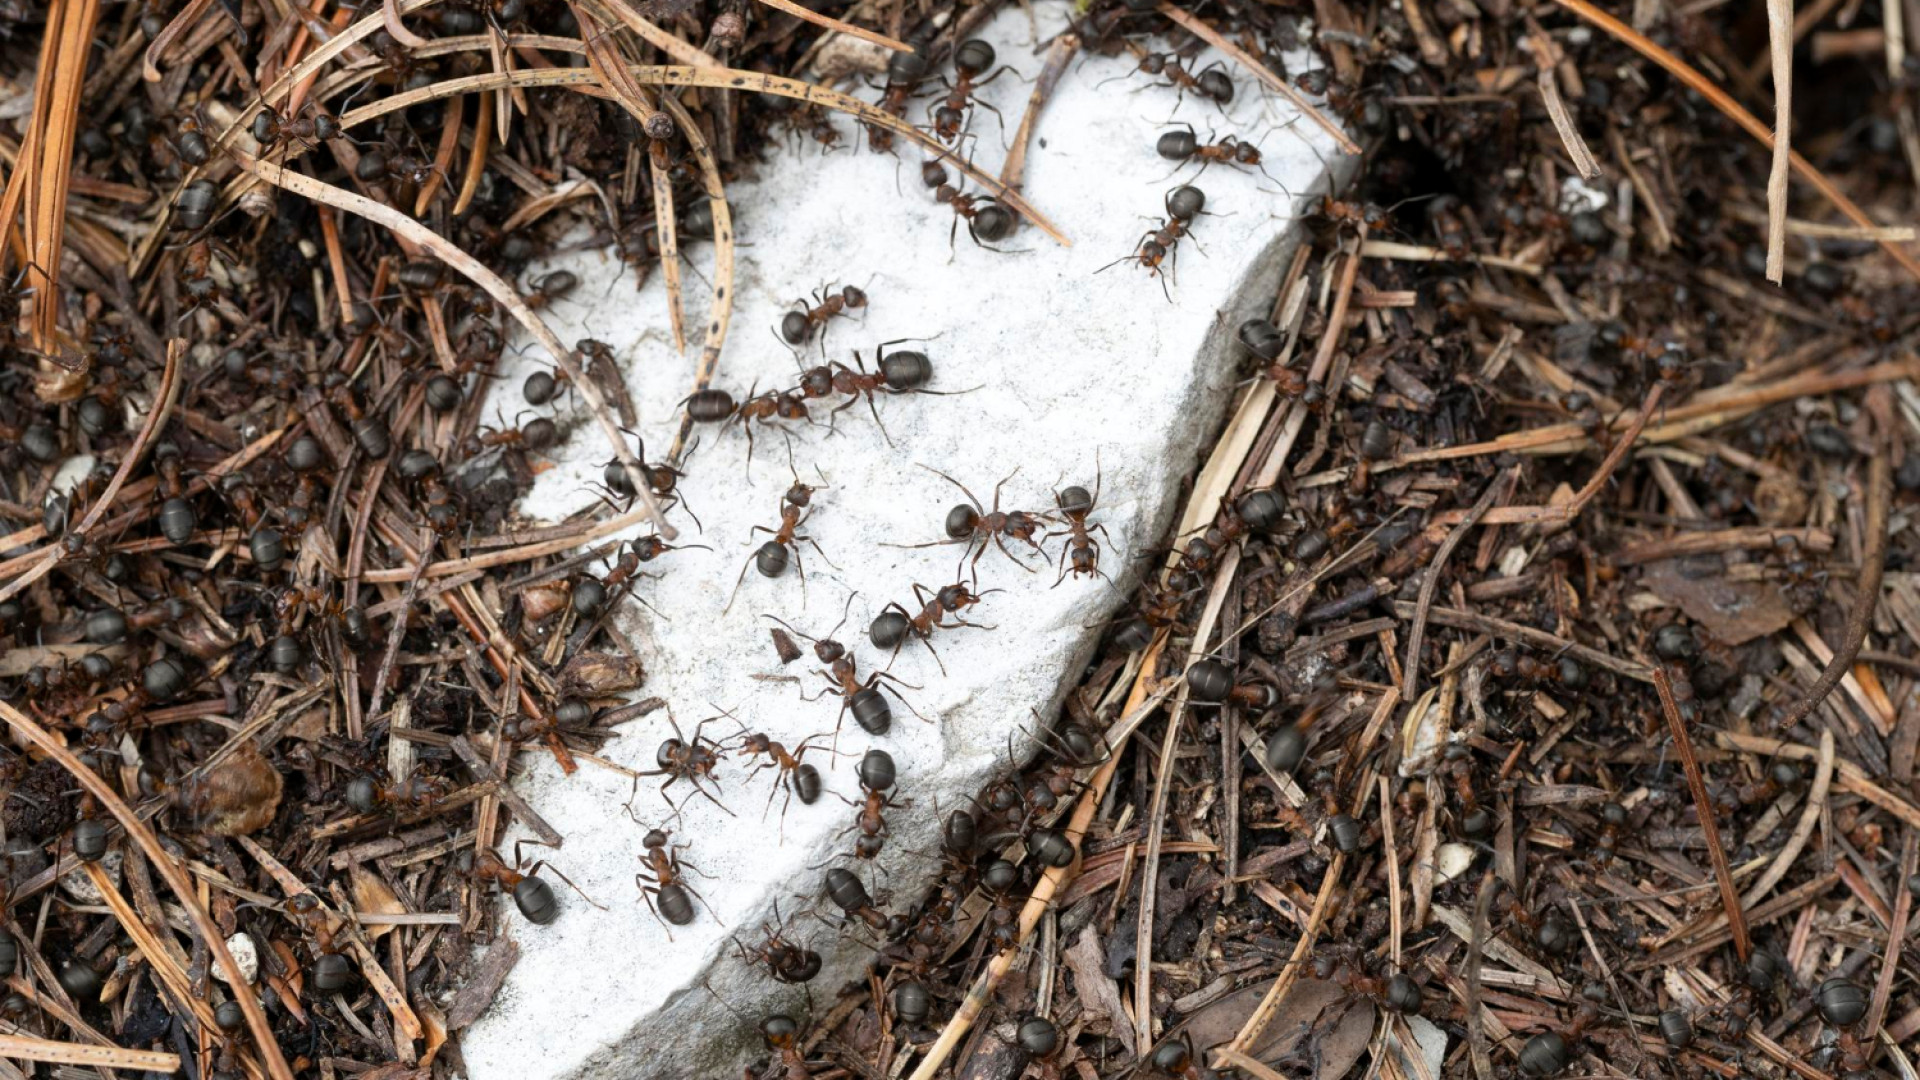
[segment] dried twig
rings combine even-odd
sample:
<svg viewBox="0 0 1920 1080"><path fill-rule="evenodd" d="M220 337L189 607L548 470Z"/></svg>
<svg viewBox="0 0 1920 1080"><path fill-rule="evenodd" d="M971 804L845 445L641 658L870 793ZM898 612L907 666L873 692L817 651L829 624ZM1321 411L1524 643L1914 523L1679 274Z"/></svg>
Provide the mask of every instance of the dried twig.
<svg viewBox="0 0 1920 1080"><path fill-rule="evenodd" d="M1793 0L1766 0L1775 110L1771 164L1767 189L1768 215L1766 277L1776 285L1784 279L1784 251L1789 197L1791 104L1793 37Z"/></svg>
<svg viewBox="0 0 1920 1080"><path fill-rule="evenodd" d="M1883 451L1872 456L1869 462L1865 530L1865 543L1854 604L1849 613L1841 646L1836 649L1813 686L1802 699L1775 724L1775 730L1783 731L1800 722L1834 690L1850 670L1864 643L1879 596L1885 564L1888 540L1888 514L1892 493L1892 467L1887 453Z"/></svg>
<svg viewBox="0 0 1920 1080"><path fill-rule="evenodd" d="M1750 954L1751 946L1740 898L1735 888L1724 848L1720 839L1713 805L1683 720L1673 696L1670 682L1664 670L1657 667L1653 671L1653 681L1690 786L1711 862L1719 885L1723 903L1738 957L1744 963Z"/></svg>

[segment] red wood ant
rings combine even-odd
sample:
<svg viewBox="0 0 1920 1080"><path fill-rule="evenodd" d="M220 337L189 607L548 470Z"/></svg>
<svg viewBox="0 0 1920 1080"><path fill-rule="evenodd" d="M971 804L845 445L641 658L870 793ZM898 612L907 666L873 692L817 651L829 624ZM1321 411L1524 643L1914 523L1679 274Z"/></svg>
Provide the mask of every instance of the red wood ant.
<svg viewBox="0 0 1920 1080"><path fill-rule="evenodd" d="M687 740L669 710L669 721L676 735L661 742L656 754L658 769L635 774L634 785L641 776L663 775L668 777L659 790L669 806L675 806L665 792L672 784L682 779L687 780L694 789L730 815L734 814L702 785L702 779L712 783L714 770L726 755L724 745L703 735L704 727L727 713L705 718L697 723L693 739ZM631 816L630 802L627 810Z"/></svg>
<svg viewBox="0 0 1920 1080"><path fill-rule="evenodd" d="M687 881L683 870L700 871L680 858L680 852L690 848L689 844L669 845L669 832L656 828L648 831L643 839L642 869L636 874L636 883L643 899L663 926L668 923L684 926L692 922L696 913L692 900L697 899L713 914L711 907Z"/></svg>
<svg viewBox="0 0 1920 1080"><path fill-rule="evenodd" d="M805 571L799 557L798 542L805 541L813 546L822 559L833 565L813 538L796 532L806 519L812 494L820 488L799 482L796 471L794 482L783 496L780 513L781 523L777 529L760 526L753 526L751 532L768 532L773 538L761 544L743 566L723 613L729 610L749 565L756 568L764 577L773 578L783 575L790 560L799 571L804 599L805 595Z"/></svg>
<svg viewBox="0 0 1920 1080"><path fill-rule="evenodd" d="M516 451L540 452L553 446L558 437L557 425L549 418L539 416L518 429L484 429L464 439L459 448L464 457L473 457L490 448L500 447Z"/></svg>
<svg viewBox="0 0 1920 1080"><path fill-rule="evenodd" d="M741 426L746 433L748 444L748 462L752 461L753 441L751 422L757 420L765 425L777 420L794 420L809 421L811 417L804 400L798 393L770 391L763 394L750 390L748 399L738 403L725 390L707 389L695 393L683 401L690 421L705 423L723 423Z"/></svg>
<svg viewBox="0 0 1920 1080"><path fill-rule="evenodd" d="M859 808L854 825L845 831L858 830L861 835L855 844L854 855L862 859L872 859L880 853L890 832L882 811L911 808L913 801L896 799L889 794L896 781L896 766L890 754L883 750L870 749L859 764L857 772L864 798L858 802L840 797L848 804Z"/></svg>
<svg viewBox="0 0 1920 1080"><path fill-rule="evenodd" d="M1063 536L1068 539L1062 550L1059 573L1055 587L1062 583L1070 568L1074 576L1095 575L1111 580L1098 566L1101 545L1091 534L1098 532L1111 543L1110 537L1102 524L1088 525L1087 520L1097 505L1102 485L1101 473L1097 467L1095 488L1091 494L1082 486L1074 485L1055 493L1056 506L1065 528L1046 534L1042 541Z"/></svg>
<svg viewBox="0 0 1920 1080"><path fill-rule="evenodd" d="M847 395L847 400L832 410L831 428L839 413L851 407L864 397L875 420L889 446L894 445L874 403L878 393L948 396L972 391L932 391L924 388L933 375L931 361L921 352L910 349L887 354L887 347L912 339L897 339L880 344L877 354L877 370L868 371L858 349L854 352L855 366L851 367L836 361L806 369L802 373L800 385L792 392L809 399L822 399L837 393Z"/></svg>
<svg viewBox="0 0 1920 1080"><path fill-rule="evenodd" d="M264 154L287 142L300 142L309 148L314 144L334 138L341 133L340 125L335 118L318 109L300 119L286 120L272 108L264 107L254 117L250 131Z"/></svg>
<svg viewBox="0 0 1920 1080"><path fill-rule="evenodd" d="M983 596L1003 590L990 589L982 593L973 593L961 582L933 591L916 582L912 587L920 611L916 615L897 602L890 602L872 622L869 632L870 639L877 648L890 650L895 656L909 635L917 637L934 657L944 675L945 669L930 641L934 629L966 627L993 630L994 626L971 623L957 617L948 622L948 617L977 604Z"/></svg>
<svg viewBox="0 0 1920 1080"><path fill-rule="evenodd" d="M896 118L904 117L909 100L931 73L931 66L923 52L935 31L930 24L909 38L909 43L914 46L913 51L893 53L889 58L885 88L878 106L880 110ZM892 152L894 136L893 130L876 125L867 125L869 145L876 152Z"/></svg>
<svg viewBox="0 0 1920 1080"><path fill-rule="evenodd" d="M946 96L928 108L936 136L949 144L956 142L967 124L970 109L976 105L1000 115L998 110L986 102L973 100L976 91L1012 68L1004 66L982 80L979 75L992 67L997 57L991 43L975 38L961 43L954 52L956 79L950 85Z"/></svg>
<svg viewBox="0 0 1920 1080"><path fill-rule="evenodd" d="M548 306L572 292L579 283L578 276L569 271L554 271L529 281L529 290L524 299L529 308L537 310Z"/></svg>
<svg viewBox="0 0 1920 1080"><path fill-rule="evenodd" d="M1253 166L1269 179L1279 184L1264 168L1261 151L1257 146L1230 134L1219 142L1201 143L1190 125L1183 125L1185 129L1165 132L1157 140L1156 151L1163 159L1182 163L1201 162L1200 175L1213 163Z"/></svg>
<svg viewBox="0 0 1920 1080"><path fill-rule="evenodd" d="M922 177L934 191L935 202L950 206L956 215L950 231L950 250L954 247L959 222L966 219L970 236L977 245L990 250L1002 250L991 247L991 243L1005 240L1013 234L1017 221L1013 211L993 198L962 194L956 186L949 182L943 169L929 161L923 168Z"/></svg>
<svg viewBox="0 0 1920 1080"><path fill-rule="evenodd" d="M685 507L698 526L699 519L684 502L684 495L678 491L678 482L687 475L681 470L670 465L649 462L645 459L644 440L637 437L636 457L651 492L669 506ZM603 465L602 483L614 496L630 502L635 494L632 481L622 463L617 458Z"/></svg>
<svg viewBox="0 0 1920 1080"><path fill-rule="evenodd" d="M822 695L814 695L809 701L830 693L843 699L835 725L835 741L847 711L851 710L857 723L871 735L884 735L890 730L892 719L890 706L882 692L883 687L907 704L893 684L909 686L885 671L872 672L863 683L859 678L856 661L850 650L833 638L847 617L843 611L843 619L826 638L813 638L770 615L766 616L795 634L813 642L815 656L829 667L819 672L830 683ZM849 611L853 596L848 596Z"/></svg>
<svg viewBox="0 0 1920 1080"><path fill-rule="evenodd" d="M556 896L548 884L536 876L542 868L549 869L577 893L586 898L572 881L544 861L537 862L523 873L520 869L519 843L515 843L515 867L509 867L494 851L484 851L474 864L472 874L476 881L494 881L514 899L516 906L525 918L538 925L551 924L561 911Z"/></svg>
<svg viewBox="0 0 1920 1080"><path fill-rule="evenodd" d="M576 614L583 618L594 618L607 608L610 596L623 588L629 588L637 577L640 564L651 561L670 551L692 548L712 550L704 545L670 545L655 536L650 535L626 541L616 561L603 577L597 580L590 577L583 580L573 589L571 600Z"/></svg>
<svg viewBox="0 0 1920 1080"><path fill-rule="evenodd" d="M945 531L950 539L915 545L884 545L905 548L920 548L953 544L966 544L960 562L964 566L971 554L976 582L978 561L987 549L989 542L999 546L1009 559L1030 572L1035 571L1007 549L1003 539L1010 537L1026 543L1045 558L1044 549L1033 539L1050 517L1022 511L1000 511L1001 488L1019 472L1018 467L995 486L993 509L988 511L964 484L943 472L921 464L921 467L961 489L969 503L953 505L945 520Z"/></svg>
<svg viewBox="0 0 1920 1080"><path fill-rule="evenodd" d="M799 984L808 982L818 975L821 968L821 959L817 952L793 943L786 938L775 900L775 925L763 924L762 930L765 938L761 944L750 949L735 937L734 941L740 958L750 963L757 962L766 966L773 979L780 983Z"/></svg>
<svg viewBox="0 0 1920 1080"><path fill-rule="evenodd" d="M1182 185L1169 192L1165 199L1166 220L1162 226L1143 235L1134 252L1101 268L1100 272L1127 261L1134 261L1154 275L1160 276L1164 295L1170 300L1166 279L1177 267L1177 248L1179 240L1190 235L1192 219L1204 211L1205 193L1190 185ZM1160 269L1164 261L1168 265L1169 274L1162 274Z"/></svg>
<svg viewBox="0 0 1920 1080"><path fill-rule="evenodd" d="M836 867L826 870L825 884L828 897L847 917L858 919L875 931L885 933L894 928L895 921L875 908L871 897L857 875L844 868Z"/></svg>
<svg viewBox="0 0 1920 1080"><path fill-rule="evenodd" d="M809 736L790 751L781 743L762 733L743 732L739 737L739 747L750 760L765 755L768 760L757 762L742 782L767 769L776 769L776 781L770 793L763 819L775 796L784 788L788 798L783 802L782 823L788 806L796 795L805 806L817 801L822 790L822 782L818 769L802 760L807 752L815 747L815 740L826 738L824 734Z"/></svg>
<svg viewBox="0 0 1920 1080"><path fill-rule="evenodd" d="M1136 70L1150 75L1163 76L1169 81L1157 85L1175 87L1179 92L1175 106L1189 90L1224 107L1234 99L1234 84L1223 66L1217 62L1197 72L1189 72L1179 55L1163 53L1148 53L1141 60Z"/></svg>
<svg viewBox="0 0 1920 1080"><path fill-rule="evenodd" d="M813 296L814 303L810 305L807 300L798 300L783 317L779 329L780 336L789 345L798 346L807 342L834 317L843 315L846 311L866 308L869 299L862 288L846 284L837 294L827 289L818 290Z"/></svg>
<svg viewBox="0 0 1920 1080"><path fill-rule="evenodd" d="M431 809L446 797L449 787L444 778L414 772L402 780L379 780L365 776L357 777L348 784L344 800L355 812L364 815L371 814L384 807L395 813L426 810Z"/></svg>

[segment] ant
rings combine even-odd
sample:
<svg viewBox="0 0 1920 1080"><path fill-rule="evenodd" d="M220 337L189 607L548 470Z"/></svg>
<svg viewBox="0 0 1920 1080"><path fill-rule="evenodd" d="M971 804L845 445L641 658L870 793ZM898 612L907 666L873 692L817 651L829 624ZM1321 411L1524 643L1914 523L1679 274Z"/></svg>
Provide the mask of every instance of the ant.
<svg viewBox="0 0 1920 1080"><path fill-rule="evenodd" d="M863 801L857 802L840 797L848 804L859 808L855 824L845 831L858 830L861 834L855 845L854 854L860 859L872 859L879 854L890 831L882 814L884 810L912 808L912 801L898 799L889 794L896 781L896 768L893 758L884 750L870 749L859 764L857 774L863 794Z"/></svg>
<svg viewBox="0 0 1920 1080"><path fill-rule="evenodd" d="M991 542L998 545L1010 560L1030 572L1035 571L1007 549L1004 540L1008 537L1024 542L1045 558L1044 549L1033 539L1050 517L1023 511L1000 511L1001 488L1019 472L1018 467L995 486L993 508L989 512L964 484L943 472L922 464L921 467L961 489L969 503L953 505L947 514L944 529L950 539L915 545L885 545L894 547L917 548L963 543L967 546L960 559L963 566L972 555L974 577L977 582L977 564Z"/></svg>
<svg viewBox="0 0 1920 1080"><path fill-rule="evenodd" d="M636 883L643 898L658 921L682 926L691 923L696 913L692 899L697 899L713 914L711 907L686 880L683 870L699 870L680 858L680 852L689 848L691 844L669 845L668 831L655 828L648 831L643 839L642 869L636 873Z"/></svg>
<svg viewBox="0 0 1920 1080"><path fill-rule="evenodd" d="M877 932L888 933L895 928L896 921L874 907L872 898L855 873L843 868L836 867L827 870L825 876L826 893L847 917L858 919Z"/></svg>
<svg viewBox="0 0 1920 1080"><path fill-rule="evenodd" d="M889 446L894 445L875 404L877 393L949 396L972 391L932 391L924 388L933 375L931 363L923 352L908 350L887 354L887 347L912 339L898 339L880 344L877 354L877 370L867 370L859 350L854 351L855 365L851 368L837 360L802 371L801 383L794 392L808 399L821 399L837 393L847 395L848 400L832 409L831 429L839 413L851 408L864 396L871 413Z"/></svg>
<svg viewBox="0 0 1920 1080"><path fill-rule="evenodd" d="M818 975L822 965L819 953L786 940L776 899L775 904L775 925L763 924L762 929L765 939L761 944L750 949L735 937L734 941L740 958L750 963L757 962L764 964L775 981L790 984L800 984L808 982Z"/></svg>
<svg viewBox="0 0 1920 1080"><path fill-rule="evenodd" d="M949 238L951 251L954 247L959 221L967 220L970 237L978 246L997 251L1001 249L991 247L991 243L1004 240L1012 235L1016 225L1016 216L1007 206L992 198L962 194L956 186L949 182L944 169L931 161L923 166L922 176L928 187L933 188L935 202L951 206L955 215Z"/></svg>
<svg viewBox="0 0 1920 1080"><path fill-rule="evenodd" d="M1177 267L1177 246L1180 239L1190 235L1192 219L1204 212L1206 196L1202 191L1190 185L1181 185L1168 193L1164 201L1167 218L1161 226L1144 234L1133 253L1116 260L1095 272L1101 272L1123 262L1133 261L1146 268L1151 275L1160 276L1164 295L1171 301L1166 279ZM1162 274L1160 268L1163 262L1168 264L1169 274Z"/></svg>
<svg viewBox="0 0 1920 1080"><path fill-rule="evenodd" d="M264 153L279 147L282 143L295 142L306 144L305 149L340 135L341 129L337 120L323 111L316 110L309 115L295 120L287 120L270 107L264 107L255 116L250 130Z"/></svg>
<svg viewBox="0 0 1920 1080"><path fill-rule="evenodd" d="M713 783L713 773L726 754L723 744L703 735L704 727L726 713L702 719L697 725L692 740L687 740L669 709L669 721L676 735L662 742L656 752L657 770L635 773L635 787L640 776L664 775L668 778L661 786L662 797L671 806L675 806L665 792L675 782L685 778L694 789L730 815L734 814L701 784L702 779Z"/></svg>
<svg viewBox="0 0 1920 1080"><path fill-rule="evenodd" d="M367 776L357 777L349 783L345 795L346 804L358 814L367 815L384 806L396 813L429 810L445 798L449 789L445 779L414 772L403 780L383 782Z"/></svg>
<svg viewBox="0 0 1920 1080"><path fill-rule="evenodd" d="M980 74L992 68L997 57L994 49L988 42L975 38L961 43L954 52L956 78L945 97L928 108L935 135L949 145L956 142L967 123L969 110L976 105L994 112L1000 118L1000 112L987 102L974 100L974 93L1012 68L1005 65L982 80ZM1000 122L1004 136L1004 119Z"/></svg>
<svg viewBox="0 0 1920 1080"><path fill-rule="evenodd" d="M1317 957L1314 962L1314 976L1323 981L1332 981L1354 995L1367 998L1395 1012L1412 1013L1419 1011L1423 996L1419 985L1408 975L1399 972L1385 978L1370 974L1366 969L1364 956L1352 955L1349 950L1341 948L1339 957L1330 954Z"/></svg>
<svg viewBox="0 0 1920 1080"><path fill-rule="evenodd" d="M894 53L888 60L887 79L882 97L878 104L880 111L897 118L904 117L909 100L931 73L931 66L923 51L934 33L934 27L928 25L915 33L908 41L915 47L910 51ZM870 148L877 152L892 153L894 134L890 129L876 125L867 125Z"/></svg>
<svg viewBox="0 0 1920 1080"><path fill-rule="evenodd" d="M670 465L649 462L645 459L644 440L637 437L636 460L651 492L660 500L671 500L671 505L685 507L684 497L678 490L678 483L687 473ZM630 501L635 495L632 481L622 463L617 458L604 465L602 480L606 488L619 498ZM699 518L688 508L689 515L699 524Z"/></svg>
<svg viewBox="0 0 1920 1080"><path fill-rule="evenodd" d="M1136 71L1155 76L1164 76L1169 81L1155 85L1175 87L1179 92L1175 106L1190 91L1215 103L1223 108L1233 100L1235 92L1233 82L1222 65L1217 62L1197 72L1189 72L1179 55L1164 53L1148 53L1141 59Z"/></svg>
<svg viewBox="0 0 1920 1080"><path fill-rule="evenodd" d="M704 545L671 545L655 536L650 535L623 542L618 558L600 579L586 578L575 587L571 601L577 615L586 618L596 617L605 608L609 597L614 591L630 585L639 575L640 564L654 560L669 551L691 549L712 550Z"/></svg>
<svg viewBox="0 0 1920 1080"><path fill-rule="evenodd" d="M723 613L729 610L749 565L755 568L765 577L775 578L783 575L790 561L799 570L804 600L805 594L805 571L799 557L798 542L803 540L812 545L823 560L827 558L813 538L796 532L806 519L812 494L821 488L801 483L795 471L793 483L782 497L779 528L775 529L755 525L750 532L768 532L773 538L763 543L743 566Z"/></svg>
<svg viewBox="0 0 1920 1080"><path fill-rule="evenodd" d="M1055 587L1062 583L1070 568L1075 577L1096 575L1111 580L1098 566L1101 545L1091 535L1097 531L1111 543L1103 524L1088 525L1086 521L1097 505L1102 485L1101 472L1097 466L1095 488L1091 494L1082 486L1074 485L1055 493L1056 506L1065 528L1045 535L1042 541L1061 536L1069 538L1062 550L1059 575Z"/></svg>
<svg viewBox="0 0 1920 1080"><path fill-rule="evenodd" d="M564 297L575 289L579 283L578 276L569 271L560 270L529 280L529 291L524 299L529 308L537 311Z"/></svg>
<svg viewBox="0 0 1920 1080"><path fill-rule="evenodd" d="M180 159L193 166L204 166L210 158L210 148L203 124L197 116L189 115L181 119L172 145Z"/></svg>
<svg viewBox="0 0 1920 1080"><path fill-rule="evenodd" d="M491 447L503 447L513 450L540 452L553 446L558 437L557 425L549 418L539 416L519 429L485 429L463 440L459 448L464 457L473 457Z"/></svg>
<svg viewBox="0 0 1920 1080"><path fill-rule="evenodd" d="M737 403L727 391L711 388L695 392L680 403L686 406L688 419L693 422L739 424L746 432L748 443L748 463L752 461L753 443L751 421L758 420L764 425L775 419L790 420L811 420L803 398L798 393L770 391L762 395L751 390L747 401Z"/></svg>
<svg viewBox="0 0 1920 1080"><path fill-rule="evenodd" d="M537 862L523 873L519 868L521 864L520 846L527 841L520 841L515 843L515 866L509 867L494 851L484 851L475 862L472 873L475 880L497 882L503 891L509 892L522 915L535 925L548 925L558 917L560 910L557 898L550 886L536 875L544 868L551 870L585 899L585 895L564 875L544 861Z"/></svg>
<svg viewBox="0 0 1920 1080"><path fill-rule="evenodd" d="M821 777L816 767L801 760L808 751L815 748L815 740L825 738L824 733L807 737L791 750L763 733L748 733L743 730L739 738L739 747L750 761L764 754L768 760L757 763L742 781L747 781L760 772L770 768L776 769L776 780L763 813L769 812L774 798L783 788L787 794L787 801L783 803L782 822L792 799L797 796L804 805L811 805L817 801L822 789Z"/></svg>
<svg viewBox="0 0 1920 1080"><path fill-rule="evenodd" d="M1200 175L1213 163L1253 166L1269 179L1280 183L1264 169L1261 151L1257 146L1231 135L1217 142L1201 143L1190 125L1183 125L1184 129L1165 132L1157 140L1156 151L1163 159L1182 163L1201 162Z"/></svg>
<svg viewBox="0 0 1920 1080"><path fill-rule="evenodd" d="M963 582L945 586L935 592L916 582L912 587L920 612L916 616L897 602L890 602L870 626L869 635L876 648L889 649L895 655L910 633L927 647L944 675L945 669L929 639L935 629L967 627L992 631L997 627L971 623L957 617L951 622L946 621L947 617L977 604L983 596L1004 590L990 589L983 593L972 593Z"/></svg>
<svg viewBox="0 0 1920 1080"><path fill-rule="evenodd" d="M806 299L795 301L793 308L783 316L779 329L780 336L788 345L797 346L805 344L817 330L823 330L829 320L850 310L864 309L868 303L868 296L862 288L846 284L837 294L826 287L813 293L814 303L810 305Z"/></svg>
<svg viewBox="0 0 1920 1080"><path fill-rule="evenodd" d="M829 667L819 672L830 683L823 693L806 700L815 700L826 693L842 697L842 706L836 718L835 741L848 709L852 711L857 724L872 735L884 735L890 730L892 719L890 707L881 691L883 687L907 704L893 684L909 686L886 671L872 672L863 683L859 678L856 661L850 651L833 637L844 624L854 595L850 593L842 619L826 637L814 638L770 615L766 616L791 632L812 642L816 657Z"/></svg>

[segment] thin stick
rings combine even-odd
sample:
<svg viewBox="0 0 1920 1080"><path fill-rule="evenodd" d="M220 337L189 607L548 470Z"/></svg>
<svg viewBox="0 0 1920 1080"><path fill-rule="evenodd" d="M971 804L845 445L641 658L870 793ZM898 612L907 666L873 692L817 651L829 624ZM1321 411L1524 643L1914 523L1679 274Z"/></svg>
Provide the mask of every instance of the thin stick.
<svg viewBox="0 0 1920 1080"><path fill-rule="evenodd" d="M1361 153L1361 148L1336 124L1283 79L1258 60L1202 20L1175 6L1168 0L1161 0L1157 10L1163 15L1189 31L1246 69L1263 83L1286 98L1333 138L1342 151L1355 155Z"/></svg>
<svg viewBox="0 0 1920 1080"><path fill-rule="evenodd" d="M100 1046L44 1040L27 1036L0 1034L0 1057L105 1068L149 1070L171 1075L181 1070L181 1057L173 1053L136 1050L113 1046Z"/></svg>
<svg viewBox="0 0 1920 1080"><path fill-rule="evenodd" d="M1488 869L1478 889L1470 932L1466 976L1465 1008L1470 1058L1479 1080L1491 1080L1493 1076L1486 1038L1481 1000L1485 936L1488 930L1491 904L1497 878L1493 870Z"/></svg>
<svg viewBox="0 0 1920 1080"><path fill-rule="evenodd" d="M1772 133L1760 121L1686 62L1585 0L1554 0L1560 4L1603 29L1679 78L1764 145L1773 147ZM1789 159L1794 170L1851 220L1863 227L1874 228L1878 225L1844 194L1818 169L1796 152L1789 150ZM1916 279L1920 279L1920 263L1896 244L1882 240L1879 245Z"/></svg>
<svg viewBox="0 0 1920 1080"><path fill-rule="evenodd" d="M1331 898L1344 867L1345 853L1337 852L1327 869L1307 923L1288 960L1273 984L1227 1049L1237 1053L1245 1053L1268 1026L1279 1003L1297 980L1327 915L1332 907Z"/></svg>
<svg viewBox="0 0 1920 1080"><path fill-rule="evenodd" d="M1645 427L1662 398L1665 387L1665 383L1655 383L1640 412L1603 461L1601 467L1563 509L1564 520L1571 521L1577 517L1586 504L1596 496L1627 455Z"/></svg>
<svg viewBox="0 0 1920 1080"><path fill-rule="evenodd" d="M1486 489L1462 521L1447 536L1428 565L1415 608L1404 661L1404 683L1401 693L1402 700L1412 701L1416 697L1421 650L1432 601L1447 560L1465 536L1487 512L1499 495L1503 485L1496 480L1488 483Z"/></svg>
<svg viewBox="0 0 1920 1080"><path fill-rule="evenodd" d="M734 298L735 248L731 224L731 215L717 161L698 123L673 94L662 95L662 103L675 119L684 135L700 169L713 221L714 266L713 293L700 359L696 368L695 392L708 388L717 369L722 348L729 331ZM691 431L692 417L683 417L669 456L670 461L677 463Z"/></svg>
<svg viewBox="0 0 1920 1080"><path fill-rule="evenodd" d="M0 700L0 715L11 725L16 734L65 768L96 801L115 817L176 894L191 924L232 986L241 987L248 985L227 947L225 938L198 902L194 887L138 814L126 805L116 792L42 727L10 704ZM293 1080L293 1074L282 1055L266 1017L253 993L235 994L269 1073L278 1080ZM0 1056L11 1052L0 1046Z"/></svg>
<svg viewBox="0 0 1920 1080"><path fill-rule="evenodd" d="M1670 682L1663 668L1654 667L1653 681L1690 785L1696 809L1726 912L1738 958L1745 964L1751 951L1751 944L1739 896L1735 888L1704 777L1672 693Z"/></svg>
<svg viewBox="0 0 1920 1080"><path fill-rule="evenodd" d="M1880 593L1888 542L1887 521L1892 488L1890 454L1883 450L1870 458L1863 561L1856 583L1857 595L1847 620L1842 646L1835 650L1812 689L1774 728L1782 732L1800 722L1838 686L1851 668L1864 643Z"/></svg>
<svg viewBox="0 0 1920 1080"><path fill-rule="evenodd" d="M1765 274L1769 281L1780 285L1784 276L1784 249L1789 196L1790 146L1793 34L1793 0L1766 0L1775 105L1772 157L1767 193L1768 203L1767 253Z"/></svg>
<svg viewBox="0 0 1920 1080"><path fill-rule="evenodd" d="M1872 1032L1879 1031L1885 1018L1894 980L1899 970L1899 961L1913 909L1913 890L1905 888L1896 888L1895 906L1889 927L1886 950L1870 1001L1870 1007L1861 1030ZM1908 827L1904 834L1898 881L1906 881L1915 871L1920 855L1920 846L1916 842L1920 834Z"/></svg>
<svg viewBox="0 0 1920 1080"><path fill-rule="evenodd" d="M1140 869L1142 885L1136 925L1135 1002L1152 1001L1152 945L1157 891L1153 883L1157 881L1173 767L1177 748L1178 736L1189 700L1189 689L1183 677L1174 707L1170 710L1160 749L1151 802L1147 818L1148 832ZM1190 665L1206 654L1205 644L1226 597L1226 584L1232 580L1240 562L1240 549L1234 546L1223 556L1196 632L1189 645L1187 661ZM1136 1047L1151 1046L1154 1009L1143 1007L1135 1008Z"/></svg>
<svg viewBox="0 0 1920 1080"><path fill-rule="evenodd" d="M913 52L913 47L907 43L880 33L858 27L808 9L788 0L757 0L762 4L823 28L841 33L899 52Z"/></svg>
<svg viewBox="0 0 1920 1080"><path fill-rule="evenodd" d="M1054 39L1030 94L1025 112L1014 136L1012 146L1003 165L1000 180L1009 189L1021 189L1029 147L1037 120L1081 43L1080 36L1066 31Z"/></svg>

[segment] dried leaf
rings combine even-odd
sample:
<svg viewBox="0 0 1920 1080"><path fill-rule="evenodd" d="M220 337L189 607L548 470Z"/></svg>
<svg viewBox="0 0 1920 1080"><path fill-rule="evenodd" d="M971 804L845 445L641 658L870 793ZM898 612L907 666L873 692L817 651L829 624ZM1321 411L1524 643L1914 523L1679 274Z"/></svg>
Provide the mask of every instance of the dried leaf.
<svg viewBox="0 0 1920 1080"><path fill-rule="evenodd" d="M348 871L355 910L360 913L403 914L407 911L405 906L384 880L356 863ZM382 923L365 926L364 931L369 940L377 940L394 929L395 925Z"/></svg>
<svg viewBox="0 0 1920 1080"><path fill-rule="evenodd" d="M1642 583L1660 597L1672 601L1713 636L1728 645L1738 645L1778 631L1788 625L1795 616L1780 589L1771 582L1728 581L1722 572L1698 570L1700 563L1683 560L1669 560L1652 566Z"/></svg>

